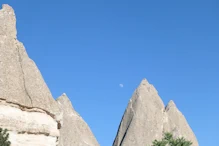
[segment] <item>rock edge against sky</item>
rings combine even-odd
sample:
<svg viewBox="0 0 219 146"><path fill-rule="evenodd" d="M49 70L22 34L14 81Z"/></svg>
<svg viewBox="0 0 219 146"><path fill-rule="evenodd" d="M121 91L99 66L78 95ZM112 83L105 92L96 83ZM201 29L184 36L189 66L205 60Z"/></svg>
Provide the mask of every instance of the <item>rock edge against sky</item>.
<svg viewBox="0 0 219 146"><path fill-rule="evenodd" d="M40 146L44 145L51 146L100 146L89 127L83 119L74 109L69 99L65 93L55 101L40 72L33 60L29 58L23 44L17 40L16 19L14 11L9 5L3 5L3 7L0 11L0 127L8 129L10 134L10 141L12 142L12 146L31 146L29 145ZM182 136L193 142L193 146L198 146L198 142L193 132L182 113L177 108L174 102L171 100L165 108L164 104L155 88L144 79L136 90L131 98L120 123L120 124L113 146L137 146L150 145L154 139L161 139L164 132L172 132L175 137Z"/></svg>

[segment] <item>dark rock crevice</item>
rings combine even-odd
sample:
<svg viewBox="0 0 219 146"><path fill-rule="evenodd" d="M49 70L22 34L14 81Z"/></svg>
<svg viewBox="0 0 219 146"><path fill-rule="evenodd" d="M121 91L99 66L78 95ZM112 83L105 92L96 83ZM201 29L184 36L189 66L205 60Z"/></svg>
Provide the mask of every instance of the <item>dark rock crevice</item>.
<svg viewBox="0 0 219 146"><path fill-rule="evenodd" d="M26 85L25 76L23 69L22 60L20 53L20 49L18 45L17 44L16 42L16 46L16 47L18 55L19 60L19 64L22 72L23 84L25 92L30 101L31 105L31 107L33 107L33 103L31 97L28 92L27 89ZM17 43L17 40L15 40L16 41Z"/></svg>

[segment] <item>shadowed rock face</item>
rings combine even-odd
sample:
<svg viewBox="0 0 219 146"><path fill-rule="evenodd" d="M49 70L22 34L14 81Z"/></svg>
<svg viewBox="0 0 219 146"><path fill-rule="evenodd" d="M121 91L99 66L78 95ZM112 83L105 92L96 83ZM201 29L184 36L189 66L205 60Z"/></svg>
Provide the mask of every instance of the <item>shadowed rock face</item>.
<svg viewBox="0 0 219 146"><path fill-rule="evenodd" d="M62 126L61 130L60 128L60 133L59 146L99 146L98 142L97 141L94 136L89 127L79 114L74 110L70 101L66 95L64 94L58 98L57 101L59 105L62 110L63 118L61 122Z"/></svg>
<svg viewBox="0 0 219 146"><path fill-rule="evenodd" d="M135 91L131 99L130 100L122 119L118 130L117 135L114 141L113 146L136 146L151 145L153 140L157 139L161 139L164 132L173 132L174 136L183 136L192 141L194 146L198 146L197 140L194 134L188 124L185 118L179 111L172 100L165 109L165 107L155 88L144 79L139 86Z"/></svg>

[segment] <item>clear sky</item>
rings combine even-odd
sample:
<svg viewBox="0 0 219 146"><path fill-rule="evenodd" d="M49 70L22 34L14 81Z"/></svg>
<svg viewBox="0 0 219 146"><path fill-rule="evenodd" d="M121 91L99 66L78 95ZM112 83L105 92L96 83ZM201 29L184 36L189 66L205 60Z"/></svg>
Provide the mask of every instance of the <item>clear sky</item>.
<svg viewBox="0 0 219 146"><path fill-rule="evenodd" d="M161 0L144 0L140 1L136 0L112 0L108 1L100 0L76 0L64 0L60 1L56 0L1 0L0 4L7 3L14 7L17 17L18 37L25 45L30 57L36 62L42 73L55 99L64 92L69 96L75 108L90 126L101 146L111 146L124 111L133 92L143 78L147 78L157 89L165 104L172 98L186 117L197 137L201 146L214 146L218 145L219 133L219 84L219 0L171 0L167 1ZM123 83L123 87L119 86Z"/></svg>

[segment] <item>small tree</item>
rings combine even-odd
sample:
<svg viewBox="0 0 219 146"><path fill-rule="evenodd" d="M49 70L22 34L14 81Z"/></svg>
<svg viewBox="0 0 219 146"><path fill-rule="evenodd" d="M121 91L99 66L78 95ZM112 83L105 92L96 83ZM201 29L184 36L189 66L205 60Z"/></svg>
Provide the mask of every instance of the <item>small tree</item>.
<svg viewBox="0 0 219 146"><path fill-rule="evenodd" d="M8 142L9 136L7 129L4 129L4 131L1 127L0 130L0 146L10 146L11 144L11 143L9 140Z"/></svg>
<svg viewBox="0 0 219 146"><path fill-rule="evenodd" d="M187 141L184 137L174 139L172 134L170 133L165 133L163 139L161 141L155 140L153 141L153 145L151 146L191 146L192 144L192 142L191 141Z"/></svg>

